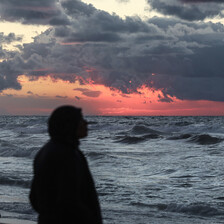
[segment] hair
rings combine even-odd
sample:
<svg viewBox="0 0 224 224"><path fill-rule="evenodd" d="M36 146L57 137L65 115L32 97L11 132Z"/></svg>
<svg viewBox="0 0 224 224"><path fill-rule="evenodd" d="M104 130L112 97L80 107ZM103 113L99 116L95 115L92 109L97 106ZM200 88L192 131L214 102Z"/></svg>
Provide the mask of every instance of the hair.
<svg viewBox="0 0 224 224"><path fill-rule="evenodd" d="M82 116L81 109L73 106L62 106L55 109L51 115L48 121L48 130L49 134L52 139L64 140L77 139L76 135L79 124L82 118Z"/></svg>

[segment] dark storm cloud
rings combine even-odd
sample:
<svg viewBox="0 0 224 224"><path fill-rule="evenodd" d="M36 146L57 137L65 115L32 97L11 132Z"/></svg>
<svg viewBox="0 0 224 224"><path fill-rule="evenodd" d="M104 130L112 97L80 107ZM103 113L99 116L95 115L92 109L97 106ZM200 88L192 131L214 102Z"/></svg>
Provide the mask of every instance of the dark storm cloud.
<svg viewBox="0 0 224 224"><path fill-rule="evenodd" d="M195 0L197 1L189 0L168 0L170 1L164 0L148 0L148 2L153 10L155 10L165 15L169 15L178 17L182 19L191 21L198 20L203 20L207 18L212 18L216 16L220 16L223 17L222 9L223 11L224 9L224 3L223 1L213 0L215 1L209 0Z"/></svg>
<svg viewBox="0 0 224 224"><path fill-rule="evenodd" d="M5 0L1 0L0 3L0 19L4 21L9 21L13 22L15 21L19 21L25 24L43 24L64 25L70 23L65 15L66 14L63 14L58 6L57 0Z"/></svg>
<svg viewBox="0 0 224 224"><path fill-rule="evenodd" d="M65 10L65 13L73 18L75 17L76 18L80 16L89 16L93 14L93 13L97 11L91 4L86 4L82 2L79 0L62 0L61 3L62 8Z"/></svg>
<svg viewBox="0 0 224 224"><path fill-rule="evenodd" d="M90 97L91 97L95 98L100 96L102 92L100 91L94 91L84 88L77 88L73 90L78 91L80 91L82 94L83 95Z"/></svg>
<svg viewBox="0 0 224 224"><path fill-rule="evenodd" d="M223 0L180 0L187 3L189 2L190 3L203 3L214 2L223 3Z"/></svg>
<svg viewBox="0 0 224 224"><path fill-rule="evenodd" d="M5 60L0 63L0 91L6 89L10 88L17 89L21 89L21 86L17 79L19 74L21 75L22 73L22 68L20 68L20 64L16 64L18 63L15 61L14 62L14 58L9 61L5 61Z"/></svg>
<svg viewBox="0 0 224 224"><path fill-rule="evenodd" d="M55 35L58 37L64 37L65 42L101 42L117 42L125 39L127 35L131 33L133 34L137 32L155 32L155 27L149 25L144 23L138 18L134 18L128 17L125 21L116 15L111 15L105 11L97 10L91 5L87 5L79 1L73 1L69 0L62 3L66 13L74 19L70 19L71 27L59 27L55 29Z"/></svg>
<svg viewBox="0 0 224 224"><path fill-rule="evenodd" d="M124 97L133 92L141 94L139 89L143 84L154 90L162 90L159 100L163 102L172 102L171 96L175 96L180 99L224 101L224 65L223 61L224 55L224 26L219 24L200 22L189 22L174 18L167 19L155 17L144 22L139 18L128 17L124 20L115 15L111 15L103 11L95 9L92 5L85 4L80 1L64 1L58 7L69 19L69 26L53 26L45 32L35 38L33 43L23 45L19 52L15 53L13 57L0 63L0 90L11 88L19 89L21 87L17 80L18 75L24 74L32 78L48 75L56 79L62 79L71 82L78 80L84 83L91 79L96 84L102 84L112 89L119 89ZM102 93L83 88L78 90L84 95L91 97L97 97Z"/></svg>

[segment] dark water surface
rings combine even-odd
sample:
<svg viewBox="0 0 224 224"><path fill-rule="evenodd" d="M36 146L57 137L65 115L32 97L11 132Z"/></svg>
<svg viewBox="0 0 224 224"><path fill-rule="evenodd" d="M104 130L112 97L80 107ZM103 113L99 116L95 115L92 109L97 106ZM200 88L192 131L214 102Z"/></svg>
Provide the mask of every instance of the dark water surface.
<svg viewBox="0 0 224 224"><path fill-rule="evenodd" d="M99 195L105 224L110 224L126 223L131 224L156 223L223 223L224 217L224 117L110 117L91 116L87 117L89 124L89 137L83 140L80 147L86 156L93 174ZM30 207L28 200L29 187L32 176L32 161L38 150L48 139L46 122L48 117L34 116L0 116L0 210L13 212L13 216L30 220L36 220L36 215Z"/></svg>

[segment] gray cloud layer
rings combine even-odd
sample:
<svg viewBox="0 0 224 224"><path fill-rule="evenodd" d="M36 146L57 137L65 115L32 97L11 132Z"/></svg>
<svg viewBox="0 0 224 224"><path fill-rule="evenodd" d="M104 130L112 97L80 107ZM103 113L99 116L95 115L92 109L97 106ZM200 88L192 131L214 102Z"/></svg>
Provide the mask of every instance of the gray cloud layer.
<svg viewBox="0 0 224 224"><path fill-rule="evenodd" d="M8 44L12 43L16 41L22 41L22 37L21 36L17 36L13 33L9 33L8 35L4 35L4 33L2 32L0 32L0 58L1 60L13 58L15 54L15 52L6 50L3 46L6 44Z"/></svg>
<svg viewBox="0 0 224 224"><path fill-rule="evenodd" d="M223 61L224 55L224 25L217 23L189 22L178 19L153 18L143 22L140 18L128 17L124 20L118 17L96 9L92 6L77 0L63 0L60 4L53 1L36 1L36 5L42 3L45 8L49 6L60 11L59 18L66 18L68 24L63 26L56 22L44 33L36 37L33 43L23 45L19 52L14 54L8 59L0 63L0 90L8 88L21 88L16 78L23 73L32 78L50 74L54 77L72 82L78 79L81 81L90 78L97 84L103 84L111 88L119 89L124 93L137 92L138 87L144 84L150 88L157 90L162 90L164 96L160 96L160 102L172 102L169 96L175 96L180 99L224 101L224 65ZM11 13L10 18L21 20L26 24L26 17ZM100 93L90 93L82 89L82 94L92 97L97 97ZM39 19L42 24L52 23L52 19ZM34 23L38 23L38 19L34 16ZM4 19L9 18L6 14L4 14ZM57 22L57 16L52 16ZM156 0L158 2L169 2ZM27 2L21 0L24 4Z"/></svg>
<svg viewBox="0 0 224 224"><path fill-rule="evenodd" d="M16 41L21 41L22 39L22 37L21 36L17 36L13 33L9 33L8 35L4 35L4 33L2 32L0 32L0 44L4 44L4 43L8 44L13 42Z"/></svg>
<svg viewBox="0 0 224 224"><path fill-rule="evenodd" d="M181 0L181 1L185 2L189 3L187 2L192 3L209 3L214 2L223 3L223 0Z"/></svg>
<svg viewBox="0 0 224 224"><path fill-rule="evenodd" d="M192 21L197 20L195 21L203 20L207 18L212 18L216 16L220 16L223 17L222 9L223 11L224 9L224 2L219 0L188 0L168 0L170 1L164 0L147 0L151 7L155 10L165 15L169 15L178 17L182 19Z"/></svg>
<svg viewBox="0 0 224 224"><path fill-rule="evenodd" d="M64 24L64 25L69 23L67 17L63 14L61 10L58 6L57 0L5 0L1 0L0 3L0 11L1 19L7 21L19 21L25 24L51 24L55 25L56 24Z"/></svg>

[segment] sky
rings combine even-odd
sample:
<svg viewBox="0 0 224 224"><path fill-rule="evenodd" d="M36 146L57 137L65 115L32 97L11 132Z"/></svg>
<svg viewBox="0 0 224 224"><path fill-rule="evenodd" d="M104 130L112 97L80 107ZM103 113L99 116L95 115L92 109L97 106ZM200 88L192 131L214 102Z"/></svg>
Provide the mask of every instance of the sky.
<svg viewBox="0 0 224 224"><path fill-rule="evenodd" d="M222 0L87 0L0 0L0 115L48 115L56 107L67 104L81 107L85 115L109 115L158 116L162 115L199 116L203 115L208 116L224 115L224 4Z"/></svg>

